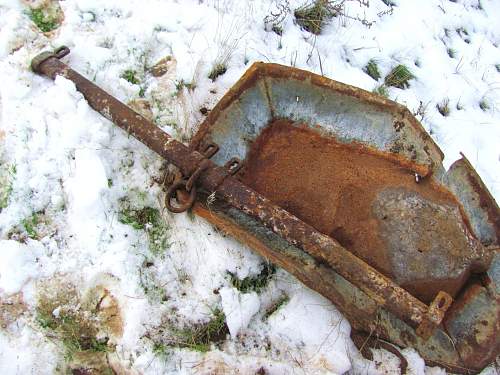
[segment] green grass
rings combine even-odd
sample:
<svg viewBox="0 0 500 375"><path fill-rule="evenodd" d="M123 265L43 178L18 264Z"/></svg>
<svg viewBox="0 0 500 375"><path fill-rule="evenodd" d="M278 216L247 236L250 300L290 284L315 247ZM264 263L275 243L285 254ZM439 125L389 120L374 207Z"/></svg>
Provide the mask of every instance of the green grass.
<svg viewBox="0 0 500 375"><path fill-rule="evenodd" d="M174 328L170 329L170 334L168 338L163 338L153 343L153 352L157 355L162 357L169 354L171 348L182 348L203 353L208 352L212 343L216 344L224 341L228 332L225 315L221 309L217 308L212 311L210 320L207 323L197 324L179 329Z"/></svg>
<svg viewBox="0 0 500 375"><path fill-rule="evenodd" d="M297 24L301 26L305 30L314 34L319 35L327 23L337 14L337 10L330 0L316 0L295 9L294 14Z"/></svg>
<svg viewBox="0 0 500 375"><path fill-rule="evenodd" d="M447 53L450 58L455 58L456 56L456 50L455 50L451 48L447 48Z"/></svg>
<svg viewBox="0 0 500 375"><path fill-rule="evenodd" d="M264 316L264 320L266 320L276 312L290 301L290 299L288 295L284 294L265 312Z"/></svg>
<svg viewBox="0 0 500 375"><path fill-rule="evenodd" d="M208 75L208 78L214 81L220 76L224 74L227 70L227 65L223 63L215 63Z"/></svg>
<svg viewBox="0 0 500 375"><path fill-rule="evenodd" d="M377 64L376 60L372 59L371 58L363 69L363 71L376 81L377 81L381 78L381 74L378 68L378 64Z"/></svg>
<svg viewBox="0 0 500 375"><path fill-rule="evenodd" d="M272 278L276 272L276 268L273 264L265 262L267 263L263 263L263 267L260 273L254 276L249 276L241 280L233 272L228 272L232 286L234 287L243 293L248 293L253 291L258 292L267 286L269 282Z"/></svg>
<svg viewBox="0 0 500 375"><path fill-rule="evenodd" d="M118 219L121 223L126 224L137 230L145 230L148 236L149 249L153 255L161 255L169 246L168 241L169 237L168 233L169 229L165 223L158 209L151 207L146 207L139 209L132 209L125 204L125 207L119 212Z"/></svg>
<svg viewBox="0 0 500 375"><path fill-rule="evenodd" d="M390 97L389 96L389 93L388 88L384 85L380 85L375 88L374 88L372 92L382 96L386 98Z"/></svg>
<svg viewBox="0 0 500 375"><path fill-rule="evenodd" d="M37 27L43 32L49 32L57 28L59 25L56 17L47 14L40 8L38 9L30 9L28 13L30 18Z"/></svg>
<svg viewBox="0 0 500 375"><path fill-rule="evenodd" d="M449 105L449 99L447 98L444 99L439 103L436 104L436 107L440 114L445 117L449 116L449 115L451 111Z"/></svg>
<svg viewBox="0 0 500 375"><path fill-rule="evenodd" d="M21 223L29 238L34 239L38 239L38 233L36 228L40 222L40 221L39 217L37 213L33 213L30 217L23 219Z"/></svg>
<svg viewBox="0 0 500 375"><path fill-rule="evenodd" d="M416 78L406 65L400 64L391 70L384 80L386 86L391 86L402 89L408 88L410 86L409 81Z"/></svg>
<svg viewBox="0 0 500 375"><path fill-rule="evenodd" d="M140 82L138 78L137 77L137 73L136 71L131 69L127 69L122 73L120 77L124 79L132 84L139 84Z"/></svg>

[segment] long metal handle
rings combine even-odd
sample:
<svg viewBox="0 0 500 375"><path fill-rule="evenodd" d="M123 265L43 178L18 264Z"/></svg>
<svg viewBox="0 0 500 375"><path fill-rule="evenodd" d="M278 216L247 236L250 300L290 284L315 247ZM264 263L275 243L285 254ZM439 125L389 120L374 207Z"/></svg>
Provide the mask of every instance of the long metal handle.
<svg viewBox="0 0 500 375"><path fill-rule="evenodd" d="M61 47L53 53L44 52L33 59L32 64L33 71L47 76L53 79L57 76L62 76L74 82L76 87L84 96L91 107L129 133L180 169L183 175L189 177L204 163L203 172L199 174L198 185L209 193L215 192L217 198L244 212L261 222L266 227L290 243L299 247L319 261L327 264L339 274L364 292L380 305L404 321L417 328L417 334L427 339L441 322L452 301L451 296L444 292L440 292L430 306L426 305L362 260L341 246L337 241L323 234L231 176L226 169L216 165L200 153L175 140L155 125L58 60L69 52L69 48Z"/></svg>

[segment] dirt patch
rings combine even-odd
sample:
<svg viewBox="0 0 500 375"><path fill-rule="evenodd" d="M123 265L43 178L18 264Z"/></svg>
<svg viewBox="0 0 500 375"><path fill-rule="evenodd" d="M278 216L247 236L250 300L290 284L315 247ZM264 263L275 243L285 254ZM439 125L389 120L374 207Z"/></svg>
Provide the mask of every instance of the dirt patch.
<svg viewBox="0 0 500 375"><path fill-rule="evenodd" d="M22 316L27 309L22 297L21 292L16 294L5 298L0 298L0 329L6 329L11 324L15 322L18 318Z"/></svg>
<svg viewBox="0 0 500 375"><path fill-rule="evenodd" d="M35 321L51 340L60 344L65 360L64 366L71 371L86 371L93 374L110 373L110 367L108 361L109 354L115 351L116 340L123 334L123 322L118 302L108 289L100 284L81 294L75 286L62 277L57 278L42 280L37 284L37 300Z"/></svg>

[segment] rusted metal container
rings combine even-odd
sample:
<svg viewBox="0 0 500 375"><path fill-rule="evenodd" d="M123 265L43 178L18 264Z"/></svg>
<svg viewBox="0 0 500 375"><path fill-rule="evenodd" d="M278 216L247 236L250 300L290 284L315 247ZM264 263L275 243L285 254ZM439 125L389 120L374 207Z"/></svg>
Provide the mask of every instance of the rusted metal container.
<svg viewBox="0 0 500 375"><path fill-rule="evenodd" d="M290 245L240 212L212 203L210 207L201 200L195 211L293 273L304 283L331 300L349 319L355 331L405 347L414 347L429 364L437 364L462 373L478 371L496 358L500 351L499 326L500 259L499 254L500 215L498 206L468 161L463 156L446 172L442 165L443 154L420 124L405 107L377 95L301 70L274 64L255 63L220 101L201 125L191 144L192 148L200 150L210 143L216 143L221 150L211 159L221 166L236 156L244 163L237 176L242 182L321 232L337 240L344 247L425 303L431 303L441 290L455 298L441 325L428 340L418 336L414 328L378 306L377 302L345 279L298 248Z"/></svg>
<svg viewBox="0 0 500 375"><path fill-rule="evenodd" d="M428 364L443 366L458 373L475 373L494 360L500 349L500 255L499 250L500 212L496 203L468 161L463 156L446 172L442 165L443 154L418 122L405 107L374 94L301 70L274 64L255 63L211 111L188 147L181 144L58 60L70 52L63 46L54 53L46 52L32 59L33 70L53 78L60 74L74 82L91 106L178 167L185 179L175 182L167 191L167 206L176 213L186 209L195 199L194 212L247 244L269 260L281 266L311 288L332 301L349 320L353 328L353 337L360 348L382 342L384 348L396 352L393 345L416 348ZM175 207L170 203L179 189L189 191L190 201Z"/></svg>

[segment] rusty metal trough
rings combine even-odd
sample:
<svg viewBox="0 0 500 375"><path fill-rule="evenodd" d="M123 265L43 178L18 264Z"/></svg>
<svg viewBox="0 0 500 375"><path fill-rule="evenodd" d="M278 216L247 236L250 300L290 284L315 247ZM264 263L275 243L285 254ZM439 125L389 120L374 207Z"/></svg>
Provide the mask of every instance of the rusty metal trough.
<svg viewBox="0 0 500 375"><path fill-rule="evenodd" d="M500 351L500 252L500 209L470 164L463 156L446 172L442 165L443 153L405 107L377 95L302 70L273 64L255 63L210 112L187 148L58 60L70 51L64 48L52 53L42 53L32 61L33 70L53 78L60 74L72 80L94 108L178 167L184 177L168 189L167 206L177 213L192 205L181 200L180 189L194 201L194 212L249 245L263 256L287 270L308 286L332 301L351 323L355 341L360 348L380 342L416 349L428 364L443 366L456 373L476 373L493 361Z"/></svg>

